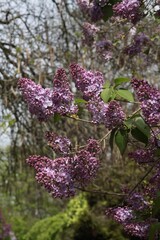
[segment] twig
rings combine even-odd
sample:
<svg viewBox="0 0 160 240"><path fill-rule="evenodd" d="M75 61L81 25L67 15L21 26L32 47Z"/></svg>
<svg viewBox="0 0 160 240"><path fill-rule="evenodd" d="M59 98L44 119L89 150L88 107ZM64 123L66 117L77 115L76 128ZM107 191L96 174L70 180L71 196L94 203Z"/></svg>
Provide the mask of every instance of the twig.
<svg viewBox="0 0 160 240"><path fill-rule="evenodd" d="M154 163L144 175L139 181L128 194L129 197L137 188L149 174L153 169L156 165L157 163L157 161L155 162Z"/></svg>
<svg viewBox="0 0 160 240"><path fill-rule="evenodd" d="M111 195L116 196L125 196L126 194L121 193L117 193L105 191L92 190L88 190L84 188L82 188L76 187L76 189L86 192L92 193L96 193L109 195L113 196Z"/></svg>

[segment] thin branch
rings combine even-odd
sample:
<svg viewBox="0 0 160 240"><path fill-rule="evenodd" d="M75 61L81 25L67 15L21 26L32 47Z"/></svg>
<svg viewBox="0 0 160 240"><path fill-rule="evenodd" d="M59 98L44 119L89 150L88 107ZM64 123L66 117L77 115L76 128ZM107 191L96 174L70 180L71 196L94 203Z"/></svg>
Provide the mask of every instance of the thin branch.
<svg viewBox="0 0 160 240"><path fill-rule="evenodd" d="M110 195L113 196L111 195L116 196L124 196L127 194L119 193L105 191L91 190L90 190L83 188L76 187L76 189L86 192L93 193L97 193L106 195Z"/></svg>
<svg viewBox="0 0 160 240"><path fill-rule="evenodd" d="M154 163L144 175L132 189L128 194L128 196L132 196L131 195L139 186L150 173L157 164L157 161L155 162Z"/></svg>

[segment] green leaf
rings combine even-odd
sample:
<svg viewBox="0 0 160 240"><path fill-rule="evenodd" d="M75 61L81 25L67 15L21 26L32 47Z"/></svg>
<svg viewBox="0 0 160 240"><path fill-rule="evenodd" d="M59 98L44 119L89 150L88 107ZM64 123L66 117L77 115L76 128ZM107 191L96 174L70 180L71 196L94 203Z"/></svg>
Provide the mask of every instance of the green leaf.
<svg viewBox="0 0 160 240"><path fill-rule="evenodd" d="M144 118L139 117L132 123L146 136L147 136L148 139L150 136L150 129L148 125L147 125L143 119Z"/></svg>
<svg viewBox="0 0 160 240"><path fill-rule="evenodd" d="M102 10L103 16L103 20L106 21L113 16L113 10L111 5L107 5L103 7Z"/></svg>
<svg viewBox="0 0 160 240"><path fill-rule="evenodd" d="M120 151L121 155L123 155L126 149L128 140L128 132L126 131L127 130L121 129L116 133L115 138L115 140L116 144Z"/></svg>
<svg viewBox="0 0 160 240"><path fill-rule="evenodd" d="M148 138L141 130L136 127L137 128L133 128L131 131L132 136L137 140L147 145L148 143Z"/></svg>
<svg viewBox="0 0 160 240"><path fill-rule="evenodd" d="M132 93L128 90L122 89L120 89L116 91L117 95L125 99L130 102L134 102L134 98Z"/></svg>
<svg viewBox="0 0 160 240"><path fill-rule="evenodd" d="M109 88L110 86L110 82L108 81L107 80L103 86L103 88Z"/></svg>
<svg viewBox="0 0 160 240"><path fill-rule="evenodd" d="M152 224L149 231L149 236L148 240L152 240L156 238L154 237L158 234L156 233L160 233L160 222L159 222Z"/></svg>
<svg viewBox="0 0 160 240"><path fill-rule="evenodd" d="M75 104L87 103L87 101L83 99L79 98L77 98L73 101L75 101Z"/></svg>
<svg viewBox="0 0 160 240"><path fill-rule="evenodd" d="M112 92L111 88L105 88L101 93L101 97L104 102L107 103L109 100L112 94Z"/></svg>
<svg viewBox="0 0 160 240"><path fill-rule="evenodd" d="M130 82L130 79L125 77L120 77L115 79L114 78L115 86L121 85L123 83Z"/></svg>
<svg viewBox="0 0 160 240"><path fill-rule="evenodd" d="M113 129L110 136L109 143L111 150L112 152L113 150L114 144L115 136L117 129Z"/></svg>

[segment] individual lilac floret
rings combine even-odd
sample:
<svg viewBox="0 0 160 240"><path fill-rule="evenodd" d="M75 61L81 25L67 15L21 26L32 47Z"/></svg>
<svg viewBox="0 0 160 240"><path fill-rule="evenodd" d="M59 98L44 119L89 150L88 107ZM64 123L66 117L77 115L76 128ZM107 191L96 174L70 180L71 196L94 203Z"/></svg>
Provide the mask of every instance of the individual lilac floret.
<svg viewBox="0 0 160 240"><path fill-rule="evenodd" d="M107 40L103 40L96 43L96 50L97 54L101 57L100 58L106 61L110 60L112 57L112 50L113 46L111 42L112 41Z"/></svg>
<svg viewBox="0 0 160 240"><path fill-rule="evenodd" d="M71 64L70 67L70 72L72 77L75 82L77 89L81 91L85 100L89 100L90 99L94 96L99 94L100 93L104 83L104 79L102 73L97 71L93 72L94 71L88 71L81 67L77 64Z"/></svg>
<svg viewBox="0 0 160 240"><path fill-rule="evenodd" d="M140 14L139 10L140 4L140 0L123 0L123 1L114 5L113 8L114 12L116 16L119 16L125 19L127 19L133 23L133 24L138 23L136 22L140 20Z"/></svg>
<svg viewBox="0 0 160 240"><path fill-rule="evenodd" d="M139 237L141 239L148 239L148 236L151 223L149 222L135 222L127 223L127 221L124 225L124 229L126 232L127 233L132 235L133 236Z"/></svg>
<svg viewBox="0 0 160 240"><path fill-rule="evenodd" d="M92 119L94 123L103 124L109 129L112 129L121 125L122 125L125 118L125 114L122 109L119 103L115 101L112 101L107 104L103 102L100 98L101 97L95 97L88 102L88 110L91 114L92 115Z"/></svg>
<svg viewBox="0 0 160 240"><path fill-rule="evenodd" d="M96 33L99 31L99 28L94 25L95 24L91 24L87 22L83 24L83 34L84 36L83 43L89 46L93 46L91 45L93 44Z"/></svg>
<svg viewBox="0 0 160 240"><path fill-rule="evenodd" d="M50 116L54 114L54 104L52 100L53 94L53 90L52 90L48 88L45 89L39 84L34 83L32 80L25 78L21 78L18 83L18 86L22 93L24 99L27 103L29 108L30 113L36 115L39 120L44 121L42 120L47 120Z"/></svg>
<svg viewBox="0 0 160 240"><path fill-rule="evenodd" d="M78 110L77 106L76 106L73 104L74 96L69 87L69 83L67 78L66 73L64 69L60 68L61 69L58 69L53 80L54 90L52 99L54 103L55 112L61 114L61 115L70 114L75 114Z"/></svg>
<svg viewBox="0 0 160 240"><path fill-rule="evenodd" d="M117 207L115 208L111 208L107 209L106 214L107 216L111 217L116 221L122 224L123 224L130 221L134 218L133 214L133 210L131 208L125 207Z"/></svg>
<svg viewBox="0 0 160 240"><path fill-rule="evenodd" d="M124 49L124 51L127 55L134 56L141 53L144 46L148 44L149 44L149 37L147 36L143 33L140 33L134 37L134 39L133 44L132 44Z"/></svg>
<svg viewBox="0 0 160 240"><path fill-rule="evenodd" d="M46 132L46 138L50 147L57 153L65 154L65 155L69 153L71 148L71 143L69 139L65 137L59 136L53 132Z"/></svg>

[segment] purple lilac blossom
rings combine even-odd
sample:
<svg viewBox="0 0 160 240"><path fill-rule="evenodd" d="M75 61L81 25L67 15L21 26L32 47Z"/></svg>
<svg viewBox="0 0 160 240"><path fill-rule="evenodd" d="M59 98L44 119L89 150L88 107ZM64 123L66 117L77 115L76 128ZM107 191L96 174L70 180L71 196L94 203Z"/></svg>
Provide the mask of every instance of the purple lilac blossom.
<svg viewBox="0 0 160 240"><path fill-rule="evenodd" d="M88 103L88 111L91 113L93 122L96 123L100 124L104 124L108 129L112 129L121 125L122 125L125 118L125 114L122 109L119 103L115 101L112 101L107 104L103 102L100 98L101 97L93 97Z"/></svg>
<svg viewBox="0 0 160 240"><path fill-rule="evenodd" d="M136 162L140 164L153 163L154 159L155 161L154 157L155 149L149 148L145 148L147 149L138 149L135 151L131 153L129 153L129 157L134 159Z"/></svg>
<svg viewBox="0 0 160 240"><path fill-rule="evenodd" d="M98 0L94 0L93 3L93 5L90 9L90 14L91 20L92 22L96 22L102 19L103 18L103 14L102 9L100 5L97 1Z"/></svg>
<svg viewBox="0 0 160 240"><path fill-rule="evenodd" d="M59 136L53 132L51 132L47 131L45 136L48 142L48 144L56 153L60 153L65 155L69 153L71 148L71 143L69 139L65 137Z"/></svg>
<svg viewBox="0 0 160 240"><path fill-rule="evenodd" d="M127 207L118 207L114 208L111 208L107 209L106 214L109 217L111 217L116 221L122 224L124 224L126 222L130 221L134 218L133 214L133 210L131 208Z"/></svg>
<svg viewBox="0 0 160 240"><path fill-rule="evenodd" d="M22 93L24 99L27 103L29 108L30 113L36 115L38 119L42 121L47 119L52 115L54 114L54 108L52 98L53 94L53 90L52 90L48 88L45 89L39 84L34 83L32 80L24 78L21 78L18 83L18 86Z"/></svg>
<svg viewBox="0 0 160 240"><path fill-rule="evenodd" d="M83 187L91 181L95 176L99 167L99 162L97 158L91 153L85 150L81 150L75 155L72 163L73 165L73 170L72 175L75 182L76 180L76 186L79 187Z"/></svg>
<svg viewBox="0 0 160 240"><path fill-rule="evenodd" d="M106 61L110 60L112 57L112 51L111 51L113 47L112 43L110 42L112 41L106 40L102 40L96 43L96 50L97 54L101 57L100 58Z"/></svg>
<svg viewBox="0 0 160 240"><path fill-rule="evenodd" d="M128 54L126 55L134 56L141 53L143 48L143 46L146 46L144 45L149 44L149 37L143 33L140 33L134 37L133 45L132 43L129 47L128 45L124 50L124 53Z"/></svg>
<svg viewBox="0 0 160 240"><path fill-rule="evenodd" d="M58 113L62 115L69 114L73 114L77 112L78 110L77 106L74 105L73 102L74 97L69 88L69 83L66 75L65 70L60 68L61 69L58 69L53 80L54 88L53 90L49 88L44 88L39 84L34 83L31 79L21 78L18 83L18 86L21 91L24 98L28 105L30 113L33 114L37 116L37 117L40 121L44 121L49 120L47 119L55 114L53 113Z"/></svg>
<svg viewBox="0 0 160 240"><path fill-rule="evenodd" d="M81 11L90 18L92 22L96 22L102 19L103 15L101 7L105 5L105 3L101 2L103 3L98 3L97 0L95 0L92 2L91 2L88 0L77 0L77 3Z"/></svg>
<svg viewBox="0 0 160 240"><path fill-rule="evenodd" d="M147 240L148 238L149 231L151 223L149 222L135 222L127 223L127 221L124 225L124 229L126 232L127 233L132 235L133 236L139 237L141 239L145 239Z"/></svg>
<svg viewBox="0 0 160 240"><path fill-rule="evenodd" d="M154 198L156 198L157 194L160 190L160 166L158 163L156 167L157 168L155 168L153 176L151 177L147 186L145 189L146 196L147 195L149 196L153 199Z"/></svg>
<svg viewBox="0 0 160 240"><path fill-rule="evenodd" d="M151 224L157 222L157 220L155 219L148 219L145 221L138 221L136 220L136 216L133 211L132 208L125 206L126 207L121 207L111 208L107 209L106 214L108 217L112 217L113 219L122 225L126 233L133 236L138 237L141 239L145 239L147 240L148 238L149 231Z"/></svg>
<svg viewBox="0 0 160 240"><path fill-rule="evenodd" d="M91 46L93 44L96 33L99 31L99 28L97 27L93 24L91 24L87 22L86 21L83 25L83 34L84 36L83 43L89 46Z"/></svg>
<svg viewBox="0 0 160 240"><path fill-rule="evenodd" d="M76 155L72 157L68 156L59 158L53 160L44 156L44 157L34 155L29 157L26 161L31 166L35 168L36 174L36 179L53 197L58 198L73 196L75 193L76 188L80 188L86 186L95 176L97 172L99 165L99 160L95 157L99 152L99 146L97 141L93 139L89 139L87 144L85 148L77 153ZM96 147L93 151L93 144Z"/></svg>
<svg viewBox="0 0 160 240"><path fill-rule="evenodd" d="M60 68L61 69L58 69L53 80L54 89L53 90L53 95L52 99L54 104L55 110L55 112L61 114L61 115L70 114L75 114L78 110L77 106L76 106L73 104L74 96L69 87L69 83L67 78L66 73L64 69Z"/></svg>
<svg viewBox="0 0 160 240"><path fill-rule="evenodd" d="M92 119L93 122L99 124L103 124L105 119L105 114L107 110L107 104L105 104L99 96L96 96L94 97L90 100L89 101L87 107L89 112L91 113Z"/></svg>
<svg viewBox="0 0 160 240"><path fill-rule="evenodd" d="M70 157L60 158L53 160L46 157L36 156L31 156L26 160L29 165L35 168L36 172L36 179L41 185L45 187L45 188L52 196L56 198L57 197L59 198L73 196L75 193L74 185L73 180L71 174L72 166Z"/></svg>
<svg viewBox="0 0 160 240"><path fill-rule="evenodd" d="M114 12L116 16L119 16L130 21L134 24L138 22L136 21L139 21L141 16L140 15L139 9L140 7L140 0L123 0L123 1L114 5L113 8Z"/></svg>
<svg viewBox="0 0 160 240"><path fill-rule="evenodd" d="M93 156L94 156L98 155L101 151L98 141L94 139L88 139L86 149L86 151L90 152Z"/></svg>
<svg viewBox="0 0 160 240"><path fill-rule="evenodd" d="M128 197L127 197L126 201L129 207L133 210L138 211L142 211L147 209L148 207L149 209L149 202L146 201L143 195L145 194L143 192L143 194L138 192L134 192L133 194Z"/></svg>
<svg viewBox="0 0 160 240"><path fill-rule="evenodd" d="M94 96L99 94L101 91L104 83L104 79L102 73L97 71L93 72L94 71L88 71L83 68L77 64L71 64L70 67L70 71L72 78L74 81L76 85L77 89L81 91L85 100L89 100L90 99Z"/></svg>
<svg viewBox="0 0 160 240"><path fill-rule="evenodd" d="M140 101L143 115L146 121L150 126L154 126L158 124L160 120L160 92L155 88L151 87L149 83L148 82L144 80L140 80L133 78L131 82L133 88L136 93L138 100Z"/></svg>
<svg viewBox="0 0 160 240"><path fill-rule="evenodd" d="M91 6L93 6L92 2L91 4L89 0L76 0L79 7L81 11L85 14L89 15L90 10Z"/></svg>

